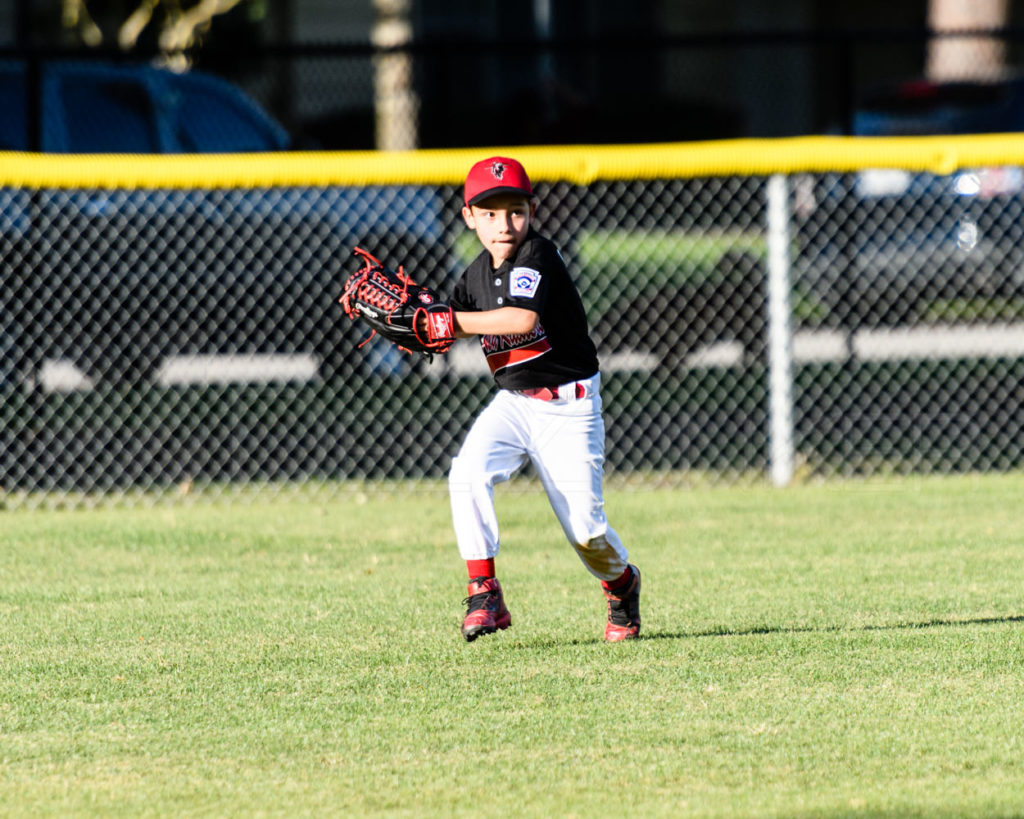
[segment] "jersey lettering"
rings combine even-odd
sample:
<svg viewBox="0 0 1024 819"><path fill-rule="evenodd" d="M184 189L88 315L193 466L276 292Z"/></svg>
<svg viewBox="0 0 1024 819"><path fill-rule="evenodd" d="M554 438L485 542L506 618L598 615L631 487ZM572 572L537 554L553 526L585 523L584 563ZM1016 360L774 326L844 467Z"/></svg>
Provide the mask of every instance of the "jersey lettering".
<svg viewBox="0 0 1024 819"><path fill-rule="evenodd" d="M491 372L495 374L504 369L521 365L537 358L551 350L551 345L542 326L539 323L531 333L508 335L480 335L480 342Z"/></svg>

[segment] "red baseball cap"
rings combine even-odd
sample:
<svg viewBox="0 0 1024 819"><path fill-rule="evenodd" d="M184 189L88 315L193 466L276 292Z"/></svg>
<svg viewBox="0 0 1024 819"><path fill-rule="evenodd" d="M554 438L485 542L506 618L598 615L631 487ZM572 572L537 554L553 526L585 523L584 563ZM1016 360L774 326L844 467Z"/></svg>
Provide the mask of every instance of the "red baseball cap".
<svg viewBox="0 0 1024 819"><path fill-rule="evenodd" d="M464 188L464 201L467 206L471 206L491 196L511 193L525 195L528 199L533 196L532 186L524 168L517 160L505 157L492 157L475 163L467 175Z"/></svg>

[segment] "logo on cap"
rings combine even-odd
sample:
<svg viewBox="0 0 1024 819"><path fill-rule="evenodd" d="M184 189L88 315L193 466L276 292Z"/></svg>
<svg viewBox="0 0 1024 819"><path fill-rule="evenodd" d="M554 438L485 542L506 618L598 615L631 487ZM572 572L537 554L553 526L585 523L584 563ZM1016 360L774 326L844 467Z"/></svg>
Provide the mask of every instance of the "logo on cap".
<svg viewBox="0 0 1024 819"><path fill-rule="evenodd" d="M464 190L464 200L467 205L473 205L490 195L501 193L513 193L532 197L532 187L525 170L517 160L505 157L495 156L481 161L473 165L466 179Z"/></svg>

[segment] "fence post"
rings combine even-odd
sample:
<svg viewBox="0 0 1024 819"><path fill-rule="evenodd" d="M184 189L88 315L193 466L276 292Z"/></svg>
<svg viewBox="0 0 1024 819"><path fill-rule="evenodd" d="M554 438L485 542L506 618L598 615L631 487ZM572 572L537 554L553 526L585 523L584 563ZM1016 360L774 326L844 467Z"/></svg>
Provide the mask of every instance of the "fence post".
<svg viewBox="0 0 1024 819"><path fill-rule="evenodd" d="M769 366L769 407L770 470L773 484L780 487L788 485L792 478L794 466L793 434L792 335L790 297L789 204L787 178L781 174L774 174L767 181L767 311Z"/></svg>

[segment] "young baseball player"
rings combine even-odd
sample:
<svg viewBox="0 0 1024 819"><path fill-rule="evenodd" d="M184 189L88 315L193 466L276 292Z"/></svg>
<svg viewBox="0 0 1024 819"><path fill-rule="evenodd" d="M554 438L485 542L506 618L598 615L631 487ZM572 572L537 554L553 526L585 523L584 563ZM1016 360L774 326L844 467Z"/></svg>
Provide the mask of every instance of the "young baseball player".
<svg viewBox="0 0 1024 819"><path fill-rule="evenodd" d="M467 226L476 233L484 249L459 279L450 302L458 337L477 335L499 391L474 422L450 468L449 487L456 539L469 573L467 609L461 632L467 641L509 627L512 621L494 568L500 540L493 493L495 484L506 480L529 459L533 463L565 534L588 570L600 581L609 607L604 639L612 642L639 637L640 572L628 562L627 551L605 517L603 495L604 430L598 362L580 296L555 245L533 229L536 202L528 175L518 160L494 156L474 164L465 179L463 217Z"/></svg>

